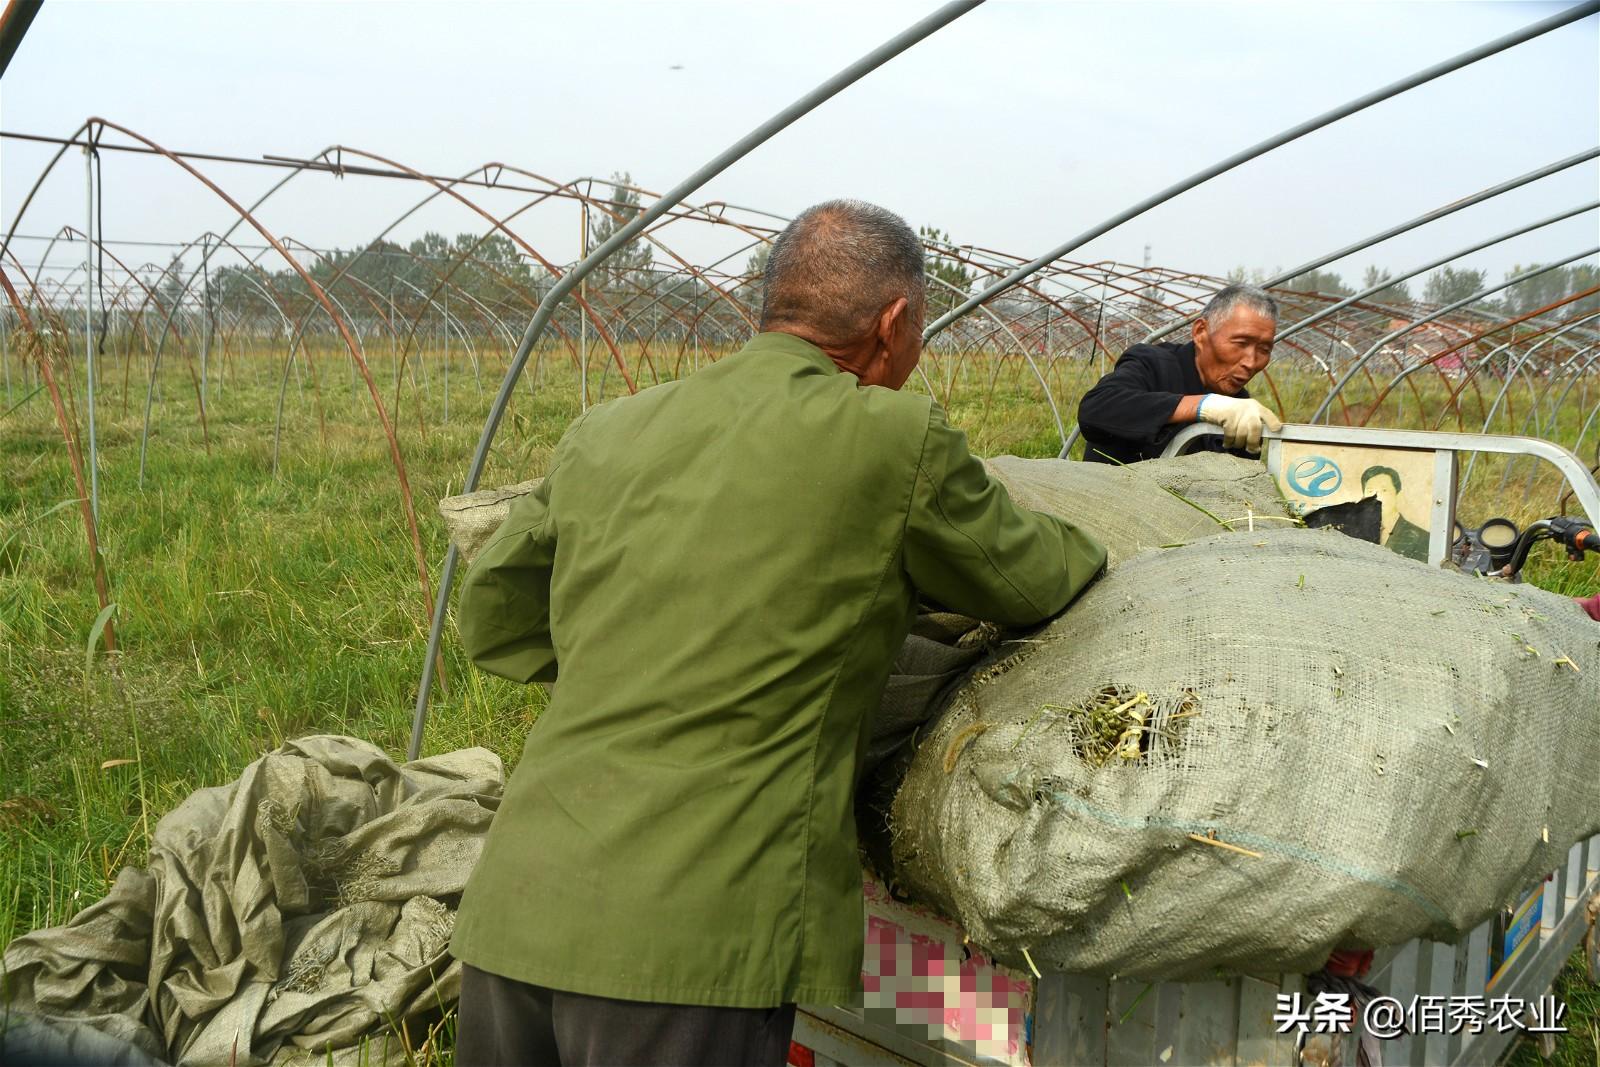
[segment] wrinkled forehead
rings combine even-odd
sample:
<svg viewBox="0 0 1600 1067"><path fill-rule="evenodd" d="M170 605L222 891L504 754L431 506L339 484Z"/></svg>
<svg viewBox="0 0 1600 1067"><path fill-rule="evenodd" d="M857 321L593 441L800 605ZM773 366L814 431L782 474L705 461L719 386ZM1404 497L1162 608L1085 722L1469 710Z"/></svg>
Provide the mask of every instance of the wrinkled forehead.
<svg viewBox="0 0 1600 1067"><path fill-rule="evenodd" d="M1241 305L1234 308L1219 325L1215 332L1222 337L1243 337L1271 339L1275 336L1276 323L1273 317L1256 309Z"/></svg>

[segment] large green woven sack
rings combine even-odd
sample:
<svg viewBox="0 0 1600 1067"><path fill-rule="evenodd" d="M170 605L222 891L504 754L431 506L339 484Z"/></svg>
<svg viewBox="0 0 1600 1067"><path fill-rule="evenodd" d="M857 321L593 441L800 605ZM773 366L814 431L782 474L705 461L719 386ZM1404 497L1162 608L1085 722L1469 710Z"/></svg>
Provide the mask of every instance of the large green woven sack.
<svg viewBox="0 0 1600 1067"><path fill-rule="evenodd" d="M1528 586L1487 582L1432 568L1334 532L1288 529L1224 534L1122 561L1049 626L972 673L920 743L892 807L894 871L901 887L961 923L975 941L1011 964L1154 980L1211 977L1216 971L1315 971L1333 949L1459 937L1557 865L1572 843L1600 831L1600 629L1571 600Z"/></svg>

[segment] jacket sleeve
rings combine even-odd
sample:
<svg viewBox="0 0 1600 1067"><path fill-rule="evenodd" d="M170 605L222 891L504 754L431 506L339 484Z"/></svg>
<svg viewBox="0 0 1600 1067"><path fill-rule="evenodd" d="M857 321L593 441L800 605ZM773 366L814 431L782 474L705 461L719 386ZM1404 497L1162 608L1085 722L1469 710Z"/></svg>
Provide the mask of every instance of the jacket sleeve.
<svg viewBox="0 0 1600 1067"><path fill-rule="evenodd" d="M1106 560L1105 549L1081 530L1057 518L1018 507L967 448L965 435L949 426L941 408L933 404L915 479L904 539L904 566L914 587L954 611L1009 626L1033 625L1059 612L1100 572Z"/></svg>
<svg viewBox="0 0 1600 1067"><path fill-rule="evenodd" d="M464 650L473 663L485 671L522 683L555 681L557 666L549 619L551 580L556 548L555 526L550 509L551 478L547 477L534 491L514 502L505 521L487 543L461 583L456 619Z"/></svg>
<svg viewBox="0 0 1600 1067"><path fill-rule="evenodd" d="M1142 444L1152 444L1167 427L1170 418L1183 398L1181 394L1161 390L1153 364L1137 345L1125 352L1106 375L1081 398L1078 415L1080 426L1091 435L1107 436Z"/></svg>

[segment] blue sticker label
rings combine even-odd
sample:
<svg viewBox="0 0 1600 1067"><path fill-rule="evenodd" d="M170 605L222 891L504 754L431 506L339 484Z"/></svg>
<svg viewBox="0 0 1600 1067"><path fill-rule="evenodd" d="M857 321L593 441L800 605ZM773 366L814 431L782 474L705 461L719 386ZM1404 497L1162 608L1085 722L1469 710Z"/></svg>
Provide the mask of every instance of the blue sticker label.
<svg viewBox="0 0 1600 1067"><path fill-rule="evenodd" d="M1313 455L1303 458L1295 463L1288 472L1287 480L1294 491L1304 496L1316 498L1325 497L1337 492L1343 481L1342 471L1334 461L1326 457Z"/></svg>

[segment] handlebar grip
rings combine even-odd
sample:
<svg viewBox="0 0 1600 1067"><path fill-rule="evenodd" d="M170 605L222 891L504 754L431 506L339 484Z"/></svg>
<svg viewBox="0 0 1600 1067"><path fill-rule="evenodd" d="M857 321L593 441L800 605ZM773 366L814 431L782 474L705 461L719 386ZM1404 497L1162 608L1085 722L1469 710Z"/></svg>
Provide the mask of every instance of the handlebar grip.
<svg viewBox="0 0 1600 1067"><path fill-rule="evenodd" d="M1600 551L1600 536L1592 529L1579 529L1573 537L1573 548L1579 551Z"/></svg>

